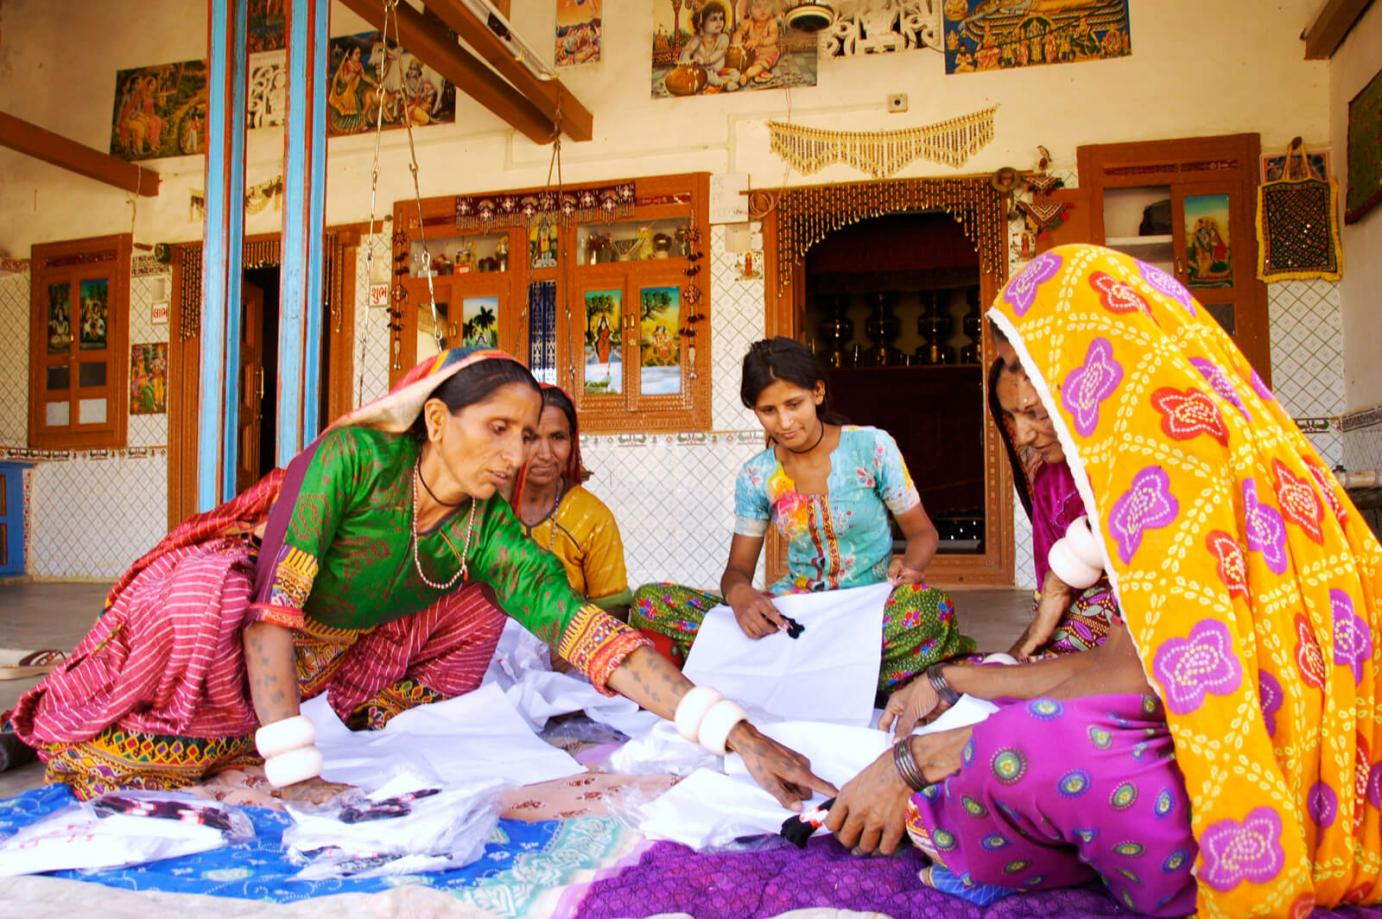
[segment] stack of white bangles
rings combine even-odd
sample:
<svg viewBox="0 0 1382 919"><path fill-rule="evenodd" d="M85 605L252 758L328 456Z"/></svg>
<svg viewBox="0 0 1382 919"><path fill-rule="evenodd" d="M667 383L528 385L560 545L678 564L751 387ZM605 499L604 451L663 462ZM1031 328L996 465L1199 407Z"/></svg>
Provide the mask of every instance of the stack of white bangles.
<svg viewBox="0 0 1382 919"><path fill-rule="evenodd" d="M699 743L705 750L722 757L727 751L726 744L729 734L736 725L748 719L747 713L740 705L726 698L718 691L710 687L698 686L688 691L679 702L674 717L675 726L680 736L693 743Z"/></svg>
<svg viewBox="0 0 1382 919"><path fill-rule="evenodd" d="M315 746L315 727L307 717L299 715L277 721L259 728L255 736L256 747L265 760L264 768L267 779L274 788L282 788L320 775L323 764L322 752Z"/></svg>
<svg viewBox="0 0 1382 919"><path fill-rule="evenodd" d="M1048 555L1048 561L1050 568L1062 582L1078 590L1084 590L1096 584L1103 575L1105 566L1102 551L1086 516L1081 516L1070 524L1064 537L1058 540L1052 545Z"/></svg>

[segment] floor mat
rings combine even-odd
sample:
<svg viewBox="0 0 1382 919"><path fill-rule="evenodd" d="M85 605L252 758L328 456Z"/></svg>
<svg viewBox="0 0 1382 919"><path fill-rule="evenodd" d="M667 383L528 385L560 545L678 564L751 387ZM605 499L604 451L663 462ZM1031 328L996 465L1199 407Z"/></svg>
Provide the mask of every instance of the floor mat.
<svg viewBox="0 0 1382 919"><path fill-rule="evenodd" d="M206 895L283 903L336 894L381 892L408 885L427 886L500 916L551 915L551 909L538 905L553 900L565 886L585 879L629 852L635 837L615 819L586 817L562 821L525 822L502 819L482 858L472 865L450 871L385 878L304 882L289 879L298 870L282 857L281 835L291 822L283 812L254 807L243 808L255 825L256 839L248 845L91 874L55 871L51 876L127 889ZM66 786L46 786L0 802L0 839L76 801Z"/></svg>
<svg viewBox="0 0 1382 919"><path fill-rule="evenodd" d="M663 913L690 913L698 919L766 919L794 910L822 907L880 912L896 919L1041 919L1064 916L1070 919L1110 919L1135 915L1108 897L1100 885L1011 896L983 909L922 886L915 875L923 863L916 850L908 849L892 858L856 858L831 838L816 837L804 851L788 846L771 850L701 855L682 845L661 841L647 849L633 865L592 882L575 912L576 919L607 919ZM1314 917L1382 918L1382 909L1345 908L1332 912L1316 911Z"/></svg>

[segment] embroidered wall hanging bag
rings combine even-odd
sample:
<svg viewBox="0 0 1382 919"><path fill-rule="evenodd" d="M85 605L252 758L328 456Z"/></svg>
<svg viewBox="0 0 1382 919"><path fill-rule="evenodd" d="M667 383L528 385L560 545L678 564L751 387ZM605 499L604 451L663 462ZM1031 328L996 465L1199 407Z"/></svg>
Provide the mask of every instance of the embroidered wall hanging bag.
<svg viewBox="0 0 1382 919"><path fill-rule="evenodd" d="M1322 279L1336 281L1341 277L1342 261L1338 220L1337 185L1332 178L1314 176L1304 145L1297 137L1287 151L1281 179L1262 183L1258 190L1257 226L1258 240L1258 278L1265 282L1299 279Z"/></svg>

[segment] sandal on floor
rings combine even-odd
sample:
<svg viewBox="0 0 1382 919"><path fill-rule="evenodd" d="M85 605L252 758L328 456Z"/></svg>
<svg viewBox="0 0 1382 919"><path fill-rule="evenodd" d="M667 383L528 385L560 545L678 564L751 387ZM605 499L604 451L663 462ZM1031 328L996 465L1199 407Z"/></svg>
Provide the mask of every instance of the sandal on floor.
<svg viewBox="0 0 1382 919"><path fill-rule="evenodd" d="M56 649L44 649L26 654L13 664L0 664L0 680L10 680L30 678L45 675L67 660L66 652Z"/></svg>

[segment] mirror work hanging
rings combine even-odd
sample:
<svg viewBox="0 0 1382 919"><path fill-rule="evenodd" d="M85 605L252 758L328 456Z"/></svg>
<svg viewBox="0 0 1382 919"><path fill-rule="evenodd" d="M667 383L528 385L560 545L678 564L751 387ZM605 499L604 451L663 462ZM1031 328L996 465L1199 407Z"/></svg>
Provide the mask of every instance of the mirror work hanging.
<svg viewBox="0 0 1382 919"><path fill-rule="evenodd" d="M1337 183L1331 178L1314 176L1303 141L1297 136L1287 150L1281 179L1262 183L1258 190L1257 228L1258 240L1258 278L1265 282L1299 279L1339 280L1342 272L1342 258L1338 220Z"/></svg>

